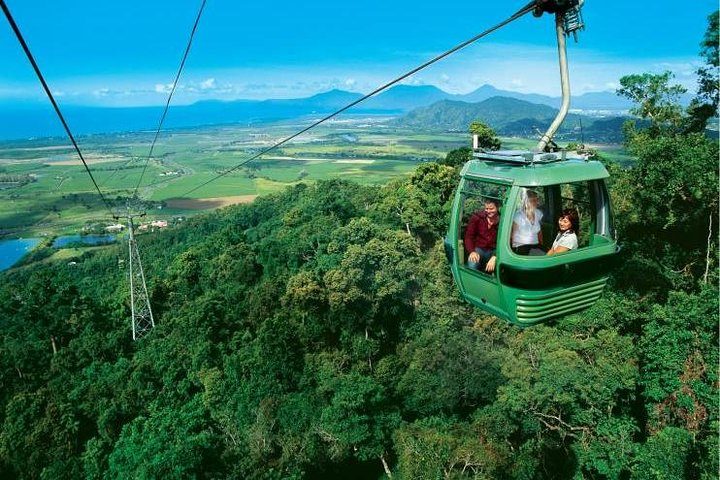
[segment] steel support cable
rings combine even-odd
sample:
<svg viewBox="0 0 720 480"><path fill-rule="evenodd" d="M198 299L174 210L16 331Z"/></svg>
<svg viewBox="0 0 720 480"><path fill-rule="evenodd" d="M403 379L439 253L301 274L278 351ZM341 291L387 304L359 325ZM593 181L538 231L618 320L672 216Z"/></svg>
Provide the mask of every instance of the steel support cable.
<svg viewBox="0 0 720 480"><path fill-rule="evenodd" d="M137 197L137 193L148 165L153 153L154 148L168 111L171 100L175 91L192 45L193 40L207 0L203 0L194 23L183 57L173 83L160 120L150 148L149 153L139 179L133 193L133 197Z"/></svg>
<svg viewBox="0 0 720 480"><path fill-rule="evenodd" d="M334 112L313 123L309 126L263 150L233 167L180 195L181 197L194 192L214 181L227 175L235 171L244 165L283 145L293 139L346 111L373 96L381 92L431 65L462 49L530 12L536 8L536 0L534 0L506 19L475 36L450 49L389 82L388 82L369 93Z"/></svg>
<svg viewBox="0 0 720 480"><path fill-rule="evenodd" d="M0 0L0 5L7 19L44 89L51 103L75 149L100 197L112 216L112 210L110 204L101 191L76 141L60 109L33 56L4 0Z"/></svg>

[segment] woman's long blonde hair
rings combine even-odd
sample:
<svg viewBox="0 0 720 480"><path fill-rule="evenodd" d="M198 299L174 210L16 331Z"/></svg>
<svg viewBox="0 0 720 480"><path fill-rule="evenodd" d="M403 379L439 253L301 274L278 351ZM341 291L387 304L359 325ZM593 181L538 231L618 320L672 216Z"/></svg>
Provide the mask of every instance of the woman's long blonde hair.
<svg viewBox="0 0 720 480"><path fill-rule="evenodd" d="M531 223L534 223L535 217L536 206L532 205L531 200L534 199L538 199L538 195L535 191L525 188L522 193L522 209L525 216Z"/></svg>

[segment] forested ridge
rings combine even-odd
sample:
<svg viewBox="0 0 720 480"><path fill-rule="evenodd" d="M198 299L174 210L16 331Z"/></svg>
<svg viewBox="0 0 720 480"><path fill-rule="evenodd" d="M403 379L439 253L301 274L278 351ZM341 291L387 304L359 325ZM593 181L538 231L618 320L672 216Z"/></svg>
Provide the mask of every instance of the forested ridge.
<svg viewBox="0 0 720 480"><path fill-rule="evenodd" d="M282 194L260 198L252 205L224 209L171 231L139 237L158 326L139 342L131 342L123 247L86 255L75 266L62 263L30 266L6 274L0 291L3 324L0 459L3 478L312 478L340 476L376 479L387 471L400 478L684 478L714 478L717 471L717 264L713 261L707 285L702 279L706 230L698 231L697 252L671 244L661 259L648 245L661 239L642 235L632 240L632 216L620 210L617 218L626 238L624 260L609 291L593 309L551 324L522 330L485 315L464 303L455 291L440 243L458 170L432 162L421 165L410 179L383 187L366 187L340 181L297 186ZM620 173L614 182L642 180Z"/></svg>
<svg viewBox="0 0 720 480"><path fill-rule="evenodd" d="M445 162L421 164L409 178L383 186L364 186L339 180L297 185L283 192L193 219L172 230L138 236L157 326L138 342L131 341L124 246L86 253L75 263L35 263L0 275L0 478L127 478L282 478L715 479L718 471L718 143L702 135L707 118L717 111L717 82L708 84L709 110L701 97L686 111L671 101L678 95L669 75L624 76L620 93L634 100L647 127L626 126L627 146L638 162L628 170L606 160L622 251L620 261L601 300L589 310L542 325L519 330L464 303L453 285L442 247L452 197L467 150L451 151Z"/></svg>

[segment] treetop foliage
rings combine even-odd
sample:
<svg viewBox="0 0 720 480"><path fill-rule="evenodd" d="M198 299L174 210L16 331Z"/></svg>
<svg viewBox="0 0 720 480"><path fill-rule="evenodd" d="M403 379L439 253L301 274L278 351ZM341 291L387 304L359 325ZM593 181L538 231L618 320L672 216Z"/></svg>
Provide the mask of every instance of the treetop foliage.
<svg viewBox="0 0 720 480"><path fill-rule="evenodd" d="M470 124L469 131L472 135L477 135L479 147L489 150L498 150L501 146L501 142L494 130L482 122L478 121L475 121Z"/></svg>
<svg viewBox="0 0 720 480"><path fill-rule="evenodd" d="M144 478L315 478L357 471L362 477L439 478L571 478L575 477L644 478L648 471L682 472L709 476L717 466L713 459L717 413L716 291L708 286L670 293L666 301L639 296L627 286L637 280L617 277L614 289L589 311L548 325L519 331L475 310L457 296L444 259L440 240L456 180L455 168L428 163L395 187L363 187L343 181L299 186L247 206L230 207L170 231L139 237L158 325L148 336L133 344L128 331L128 308L117 261L124 252L114 247L84 257L77 265L39 264L6 273L0 291L3 324L0 467L7 478L97 478L134 476ZM643 219L662 231L667 218L648 210ZM400 217L398 213L416 207L423 217ZM631 245L632 254L653 258Z"/></svg>

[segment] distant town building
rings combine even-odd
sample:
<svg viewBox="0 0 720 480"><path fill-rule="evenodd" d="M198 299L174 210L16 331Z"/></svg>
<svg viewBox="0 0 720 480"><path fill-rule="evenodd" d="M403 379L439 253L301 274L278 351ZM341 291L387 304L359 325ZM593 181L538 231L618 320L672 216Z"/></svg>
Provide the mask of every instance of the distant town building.
<svg viewBox="0 0 720 480"><path fill-rule="evenodd" d="M152 227L153 229L156 228L164 228L168 227L168 222L165 220L156 220L149 223L141 224L138 228L138 230L142 230L143 231L147 230Z"/></svg>
<svg viewBox="0 0 720 480"><path fill-rule="evenodd" d="M119 232L123 230L124 230L125 226L121 224L116 224L112 225L109 225L104 228L105 231L110 232Z"/></svg>

